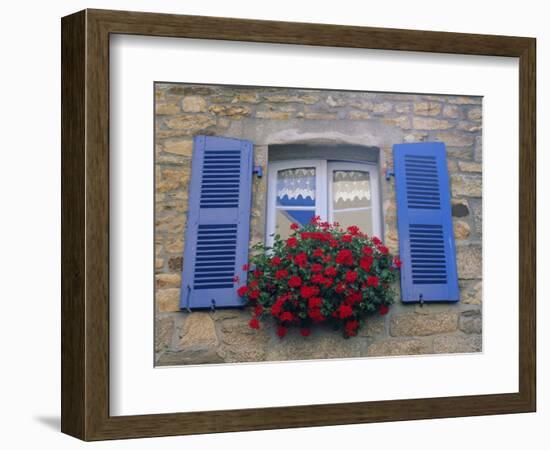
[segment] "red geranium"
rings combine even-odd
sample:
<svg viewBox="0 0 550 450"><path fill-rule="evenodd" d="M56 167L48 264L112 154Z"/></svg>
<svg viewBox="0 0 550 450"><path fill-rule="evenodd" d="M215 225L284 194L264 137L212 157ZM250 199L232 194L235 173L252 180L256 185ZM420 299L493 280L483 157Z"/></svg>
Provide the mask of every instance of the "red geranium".
<svg viewBox="0 0 550 450"><path fill-rule="evenodd" d="M277 328L277 335L281 338L282 338L286 335L288 330L285 326L279 325Z"/></svg>
<svg viewBox="0 0 550 450"><path fill-rule="evenodd" d="M315 263L316 264L312 264L311 269L310 267L311 272L315 273L320 272L323 270L323 266L321 264Z"/></svg>
<svg viewBox="0 0 550 450"><path fill-rule="evenodd" d="M359 326L359 322L356 320L350 320L345 323L345 332L347 336L354 336L357 334L357 330Z"/></svg>
<svg viewBox="0 0 550 450"><path fill-rule="evenodd" d="M304 337L309 335L313 326L326 321L342 332L345 337L355 336L366 319L374 312L385 315L394 298L393 283L398 277L397 270L402 263L375 237L369 237L352 224L345 232L336 224L322 222L315 217L311 224L291 226L291 234L286 240L276 236L273 246L268 249L259 244L254 246L250 262L254 268L247 280L239 273L244 282L235 277L236 283L247 283L241 286L236 285L238 295L244 299L245 304L252 306L252 317L249 323L250 327L256 329L260 327L259 320L273 320L276 325L276 334L281 337L285 336L291 327L296 327ZM251 268L246 264L246 272Z"/></svg>
<svg viewBox="0 0 550 450"><path fill-rule="evenodd" d="M346 273L345 278L348 283L352 283L355 282L358 276L358 274L356 271L352 271L351 270L347 272Z"/></svg>
<svg viewBox="0 0 550 450"><path fill-rule="evenodd" d="M297 246L298 242L297 238L293 237L291 237L287 239L286 243L287 247L291 248L295 248Z"/></svg>
<svg viewBox="0 0 550 450"><path fill-rule="evenodd" d="M303 285L300 290L300 294L302 298L307 299L318 294L320 289L316 286L311 286Z"/></svg>
<svg viewBox="0 0 550 450"><path fill-rule="evenodd" d="M240 297L243 297L248 291L248 286L244 285L240 287L239 287L237 291L237 292Z"/></svg>
<svg viewBox="0 0 550 450"><path fill-rule="evenodd" d="M288 281L288 285L292 288L296 288L302 285L302 279L298 276L295 275L291 277L290 278Z"/></svg>
<svg viewBox="0 0 550 450"><path fill-rule="evenodd" d="M282 270L277 270L275 273L275 277L278 281L279 280L286 278L288 275L288 271L285 269L280 269Z"/></svg>
<svg viewBox="0 0 550 450"><path fill-rule="evenodd" d="M360 267L366 272L370 271L374 258L371 256L365 256L360 259Z"/></svg>
<svg viewBox="0 0 550 450"><path fill-rule="evenodd" d="M348 266L353 264L353 254L351 250L349 249L341 249L337 254L335 259L336 263L344 265L348 265Z"/></svg>
<svg viewBox="0 0 550 450"><path fill-rule="evenodd" d="M373 287L377 287L379 284L379 278L375 276L369 276L367 279L367 285Z"/></svg>
<svg viewBox="0 0 550 450"><path fill-rule="evenodd" d="M302 253L297 254L294 258L294 262L300 267L304 267L307 263L307 254L302 252Z"/></svg>
<svg viewBox="0 0 550 450"><path fill-rule="evenodd" d="M344 319L351 316L353 314L353 310L351 306L347 304L343 303L345 304L340 305L340 307L338 311L339 317L340 319Z"/></svg>

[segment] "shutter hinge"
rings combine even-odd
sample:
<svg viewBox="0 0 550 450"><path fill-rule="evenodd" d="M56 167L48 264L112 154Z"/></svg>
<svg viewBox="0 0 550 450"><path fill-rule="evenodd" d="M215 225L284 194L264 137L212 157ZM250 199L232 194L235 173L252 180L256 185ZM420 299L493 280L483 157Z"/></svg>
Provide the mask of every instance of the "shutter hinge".
<svg viewBox="0 0 550 450"><path fill-rule="evenodd" d="M385 178L388 182L392 176L395 177L395 173L394 171L387 168L386 167L385 174Z"/></svg>
<svg viewBox="0 0 550 450"><path fill-rule="evenodd" d="M419 294L419 299L420 307L423 307L424 302L423 295L424 294Z"/></svg>
<svg viewBox="0 0 550 450"><path fill-rule="evenodd" d="M216 309L216 304L215 299L211 299L211 305L210 309L212 313L214 313Z"/></svg>
<svg viewBox="0 0 550 450"><path fill-rule="evenodd" d="M257 174L258 178L262 178L263 174L263 170L262 166L254 166L253 169L253 174Z"/></svg>

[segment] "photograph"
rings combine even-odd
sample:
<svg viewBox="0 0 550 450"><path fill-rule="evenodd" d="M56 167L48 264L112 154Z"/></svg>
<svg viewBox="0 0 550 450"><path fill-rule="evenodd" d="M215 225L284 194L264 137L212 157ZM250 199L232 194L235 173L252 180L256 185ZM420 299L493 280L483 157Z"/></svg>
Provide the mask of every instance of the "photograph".
<svg viewBox="0 0 550 450"><path fill-rule="evenodd" d="M164 366L473 353L482 352L482 121L483 100L482 96L338 90L286 87L195 84L175 82L154 82L154 188L155 296L155 366Z"/></svg>

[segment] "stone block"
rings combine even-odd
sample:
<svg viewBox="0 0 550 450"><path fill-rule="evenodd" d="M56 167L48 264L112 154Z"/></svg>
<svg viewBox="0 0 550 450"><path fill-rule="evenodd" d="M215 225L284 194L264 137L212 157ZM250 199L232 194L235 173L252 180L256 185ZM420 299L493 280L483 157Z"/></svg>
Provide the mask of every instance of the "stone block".
<svg viewBox="0 0 550 450"><path fill-rule="evenodd" d="M414 104L414 113L418 115L427 116L438 116L441 112L441 104L434 102L419 102Z"/></svg>
<svg viewBox="0 0 550 450"><path fill-rule="evenodd" d="M185 96L182 101L182 108L184 112L206 112L206 101L203 97L199 96Z"/></svg>
<svg viewBox="0 0 550 450"><path fill-rule="evenodd" d="M480 279L482 276L482 251L480 245L468 245L466 246L457 246L457 261L458 277L461 279Z"/></svg>
<svg viewBox="0 0 550 450"><path fill-rule="evenodd" d="M454 125L452 121L442 119L438 119L426 117L414 117L412 125L414 129L423 130L445 130L453 127Z"/></svg>
<svg viewBox="0 0 550 450"><path fill-rule="evenodd" d="M180 288L169 288L167 289L160 289L156 291L156 304L158 312L179 312Z"/></svg>
<svg viewBox="0 0 550 450"><path fill-rule="evenodd" d="M469 310L463 312L460 317L459 322L459 329L465 333L470 334L482 334L482 316L480 310Z"/></svg>
<svg viewBox="0 0 550 450"><path fill-rule="evenodd" d="M457 196L478 197L482 197L482 179L481 175L465 174L451 174L451 181L452 195L453 197Z"/></svg>
<svg viewBox="0 0 550 450"><path fill-rule="evenodd" d="M433 343L434 353L469 353L480 352L482 349L482 339L480 335L472 335L468 336L456 335L450 335L448 336L439 336L435 337Z"/></svg>
<svg viewBox="0 0 550 450"><path fill-rule="evenodd" d="M454 311L447 311L426 315L414 313L401 314L392 316L390 324L390 334L393 336L426 336L434 334L446 333L451 332L456 330L458 325L458 314Z"/></svg>
<svg viewBox="0 0 550 450"><path fill-rule="evenodd" d="M431 353L429 344L423 340L419 339L384 339L386 340L375 341L368 346L367 353L368 356L390 356L411 355L415 355Z"/></svg>

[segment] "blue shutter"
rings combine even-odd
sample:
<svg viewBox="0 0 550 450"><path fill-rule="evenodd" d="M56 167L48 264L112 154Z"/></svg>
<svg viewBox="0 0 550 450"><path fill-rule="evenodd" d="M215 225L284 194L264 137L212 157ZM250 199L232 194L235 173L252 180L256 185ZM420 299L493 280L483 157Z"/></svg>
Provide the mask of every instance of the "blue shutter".
<svg viewBox="0 0 550 450"><path fill-rule="evenodd" d="M232 280L236 275L245 283L247 274L241 267L248 261L249 227L251 201L253 144L248 141L227 138L206 136L195 136L194 143L187 223L185 237L185 244L180 302L180 308L201 308L242 306L242 302L236 292L237 285Z"/></svg>
<svg viewBox="0 0 550 450"><path fill-rule="evenodd" d="M454 239L451 212L449 181L444 142L400 144L393 146L400 256L403 263L401 274L402 302L459 301L459 294Z"/></svg>

